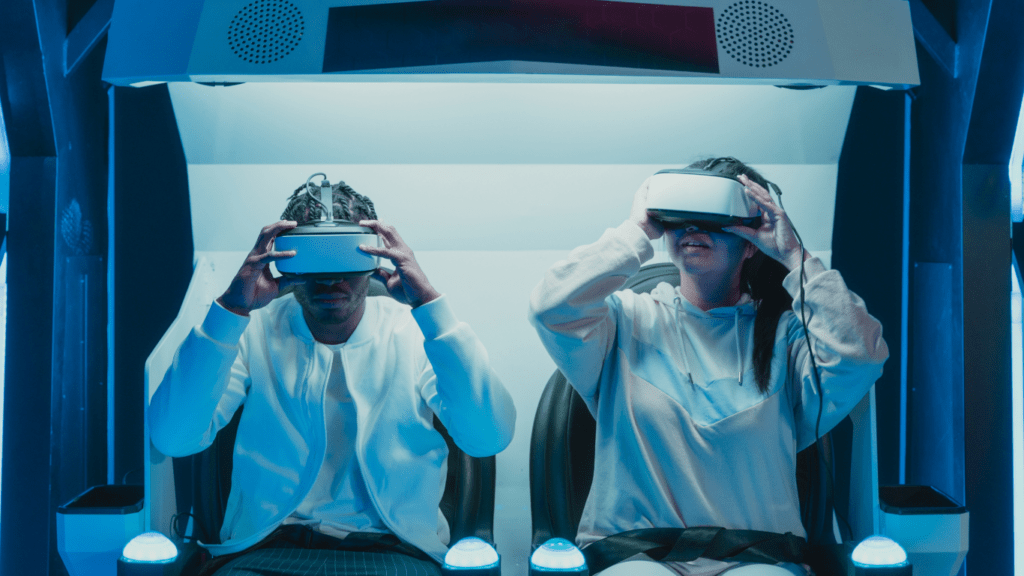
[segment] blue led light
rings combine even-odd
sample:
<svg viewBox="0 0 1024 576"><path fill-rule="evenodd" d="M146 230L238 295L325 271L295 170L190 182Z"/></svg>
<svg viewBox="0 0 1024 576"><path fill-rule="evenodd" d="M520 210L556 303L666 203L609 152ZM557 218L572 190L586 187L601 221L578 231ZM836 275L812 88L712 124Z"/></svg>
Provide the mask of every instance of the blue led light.
<svg viewBox="0 0 1024 576"><path fill-rule="evenodd" d="M584 557L578 548L566 539L560 538L554 538L548 540L534 551L531 557L531 568L547 570L576 571L587 566Z"/></svg>
<svg viewBox="0 0 1024 576"><path fill-rule="evenodd" d="M122 557L126 560L135 562L166 563L174 561L178 553L177 548L167 537L157 532L147 532L133 538L123 549Z"/></svg>
<svg viewBox="0 0 1024 576"><path fill-rule="evenodd" d="M851 556L855 566L868 567L894 567L907 565L908 561L906 552L898 543L886 537L875 535L867 538L857 545Z"/></svg>
<svg viewBox="0 0 1024 576"><path fill-rule="evenodd" d="M464 569L474 569L487 568L498 565L499 559L498 554L491 545L479 538L473 537L468 537L460 540L450 548L444 559L445 568Z"/></svg>

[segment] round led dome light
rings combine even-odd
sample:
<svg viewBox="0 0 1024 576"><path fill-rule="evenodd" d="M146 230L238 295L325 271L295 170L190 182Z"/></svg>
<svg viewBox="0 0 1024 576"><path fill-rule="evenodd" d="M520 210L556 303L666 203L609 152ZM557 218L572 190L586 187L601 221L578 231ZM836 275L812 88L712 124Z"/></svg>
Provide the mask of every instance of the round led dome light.
<svg viewBox="0 0 1024 576"><path fill-rule="evenodd" d="M531 567L544 570L576 571L586 566L585 558L577 547L566 539L560 538L553 538L548 540L535 550L531 557Z"/></svg>
<svg viewBox="0 0 1024 576"><path fill-rule="evenodd" d="M884 536L875 535L867 538L857 545L851 556L854 564L863 567L889 567L904 566L908 564L908 560L906 552L898 543Z"/></svg>
<svg viewBox="0 0 1024 576"><path fill-rule="evenodd" d="M450 548L444 559L445 568L467 569L466 568L474 569L487 568L498 564L499 558L495 549L482 539L475 537L468 537L460 540Z"/></svg>
<svg viewBox="0 0 1024 576"><path fill-rule="evenodd" d="M133 538L124 548L122 555L123 559L134 562L163 563L173 562L178 554L177 548L170 539L158 532L147 532Z"/></svg>

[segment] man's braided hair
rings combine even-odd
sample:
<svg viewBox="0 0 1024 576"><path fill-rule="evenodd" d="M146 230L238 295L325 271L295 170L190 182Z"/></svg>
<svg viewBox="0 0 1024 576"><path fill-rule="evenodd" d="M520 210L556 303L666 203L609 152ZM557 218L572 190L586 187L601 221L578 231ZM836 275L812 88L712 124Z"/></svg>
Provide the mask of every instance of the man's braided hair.
<svg viewBox="0 0 1024 576"><path fill-rule="evenodd" d="M368 198L356 192L349 186L342 181L332 185L332 191L334 219L341 219L355 222L366 219L376 220L377 218L373 202ZM281 216L282 220L292 220L301 225L320 220L323 210L319 202L320 190L315 184L309 183L309 194L305 194L306 184L300 186L292 193L287 206Z"/></svg>

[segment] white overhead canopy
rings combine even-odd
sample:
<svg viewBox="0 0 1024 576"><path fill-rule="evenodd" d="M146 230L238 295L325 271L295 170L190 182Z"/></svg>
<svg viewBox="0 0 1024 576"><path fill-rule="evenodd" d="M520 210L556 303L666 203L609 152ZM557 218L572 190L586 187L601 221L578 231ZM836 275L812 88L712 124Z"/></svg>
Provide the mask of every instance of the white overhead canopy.
<svg viewBox="0 0 1024 576"><path fill-rule="evenodd" d="M646 2L615 0L441 0L397 2L389 0L117 0L111 21L103 78L116 85L138 85L158 81L233 82L352 81L384 81L397 74L409 80L470 82L484 78L489 81L748 83L763 84L871 84L904 89L919 83L914 38L909 7L906 0L657 0Z"/></svg>

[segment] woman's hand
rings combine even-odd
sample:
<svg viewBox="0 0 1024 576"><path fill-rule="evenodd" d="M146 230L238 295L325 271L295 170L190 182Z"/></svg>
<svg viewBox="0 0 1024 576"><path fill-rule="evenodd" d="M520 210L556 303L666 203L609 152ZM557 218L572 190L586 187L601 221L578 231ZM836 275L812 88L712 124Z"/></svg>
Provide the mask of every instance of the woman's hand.
<svg viewBox="0 0 1024 576"><path fill-rule="evenodd" d="M280 234L297 226L296 222L283 220L267 226L262 229L254 247L225 292L217 301L226 309L240 315L248 316L251 311L265 306L275 299L281 291L298 280L286 277L274 278L268 266L270 262L293 257L297 253L293 250L287 251L273 251L274 240Z"/></svg>
<svg viewBox="0 0 1024 576"><path fill-rule="evenodd" d="M382 256L389 259L396 268L391 272L379 267L373 274L384 283L389 293L397 300L415 307L420 306L440 297L440 293L435 290L429 282L417 261L412 250L404 241L394 227L375 220L359 221L359 225L373 229L383 241L384 247L360 245L360 250L371 255Z"/></svg>
<svg viewBox="0 0 1024 576"><path fill-rule="evenodd" d="M732 233L749 241L768 256L780 262L791 271L800 266L802 260L809 258L809 253L804 255L791 222L783 209L773 202L767 190L743 174L738 177L745 187L744 192L761 208L762 225L756 229L744 226L736 226L722 227L726 231Z"/></svg>
<svg viewBox="0 0 1024 576"><path fill-rule="evenodd" d="M647 213L649 182L650 178L648 178L635 193L629 220L639 226L646 234L651 241L660 238L664 233L664 228L662 224L656 220L650 217Z"/></svg>

